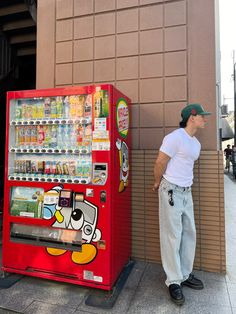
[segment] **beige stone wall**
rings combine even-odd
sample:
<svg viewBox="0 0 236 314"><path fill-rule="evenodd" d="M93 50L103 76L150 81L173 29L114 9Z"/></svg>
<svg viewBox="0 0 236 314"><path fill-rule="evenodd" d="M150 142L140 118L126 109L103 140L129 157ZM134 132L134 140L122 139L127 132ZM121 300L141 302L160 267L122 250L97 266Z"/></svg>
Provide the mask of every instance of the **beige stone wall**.
<svg viewBox="0 0 236 314"><path fill-rule="evenodd" d="M206 109L213 112L206 130L200 132L199 136L203 150L217 154L216 104L215 71L215 33L214 0L91 0L38 0L37 75L37 88L42 88L101 83L111 83L132 99L132 127L133 151L148 155L150 150L157 151L164 136L179 125L179 112L187 102L201 102ZM144 196L151 208L153 195L146 188ZM142 213L139 219L134 218L134 231L142 221L142 217L146 218L146 213ZM217 158L217 179L221 181L221 161ZM145 160L145 167L152 169L153 156L150 160ZM133 175L138 177L143 175L143 170L138 168ZM134 184L133 195L137 195L140 187ZM158 242L157 232L153 230L151 237ZM143 250L147 250L148 245L145 234ZM158 252L154 260L159 261L159 245L155 245ZM219 243L220 252L224 252L221 239ZM203 171L200 165L199 174ZM223 214L223 206L219 207ZM223 264L223 257L219 260ZM204 231L199 229L200 234ZM196 200L200 197L198 193Z"/></svg>

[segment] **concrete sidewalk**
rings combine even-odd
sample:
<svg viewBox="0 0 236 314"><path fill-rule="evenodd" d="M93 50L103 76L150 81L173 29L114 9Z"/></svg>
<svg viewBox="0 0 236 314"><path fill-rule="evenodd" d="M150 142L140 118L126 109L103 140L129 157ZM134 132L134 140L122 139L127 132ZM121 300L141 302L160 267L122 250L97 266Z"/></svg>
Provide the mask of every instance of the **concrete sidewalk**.
<svg viewBox="0 0 236 314"><path fill-rule="evenodd" d="M195 274L204 282L205 286L204 290L197 291L184 287L185 303L182 307L177 306L170 301L168 291L164 284L165 276L163 271L160 265L156 264L140 262L136 262L134 267L113 309L109 310L103 310L85 305L85 300L92 290L77 286L29 277L24 277L9 289L0 289L0 313L11 313L14 311L22 313L43 314L53 313L62 314L99 313L145 314L158 313L173 314L177 313L186 314L204 313L205 314L236 314L236 203L236 180L232 179L230 174L225 176L226 225L227 255L227 274L225 275L210 273L196 270Z"/></svg>

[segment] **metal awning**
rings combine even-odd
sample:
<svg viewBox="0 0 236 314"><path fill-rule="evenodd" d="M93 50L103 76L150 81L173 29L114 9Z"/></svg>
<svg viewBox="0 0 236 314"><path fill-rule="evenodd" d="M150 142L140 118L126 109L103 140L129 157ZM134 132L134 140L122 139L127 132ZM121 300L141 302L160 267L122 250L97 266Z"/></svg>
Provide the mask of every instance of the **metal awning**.
<svg viewBox="0 0 236 314"><path fill-rule="evenodd" d="M233 130L226 119L224 118L221 119L222 127L222 141L228 140L234 138L234 132Z"/></svg>

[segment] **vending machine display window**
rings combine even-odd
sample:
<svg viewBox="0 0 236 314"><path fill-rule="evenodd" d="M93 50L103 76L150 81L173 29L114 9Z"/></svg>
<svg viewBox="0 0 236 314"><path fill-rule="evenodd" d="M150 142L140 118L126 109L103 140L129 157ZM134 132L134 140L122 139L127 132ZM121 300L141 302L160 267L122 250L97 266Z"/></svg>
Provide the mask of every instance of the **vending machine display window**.
<svg viewBox="0 0 236 314"><path fill-rule="evenodd" d="M12 99L10 103L9 124L10 122L9 143L9 159L8 176L10 180L22 181L51 182L88 184L91 182L92 170L92 159L91 155L92 149L92 94L85 94L81 95L71 95L47 97L39 97L20 99ZM104 108L104 114L108 114L107 108Z"/></svg>

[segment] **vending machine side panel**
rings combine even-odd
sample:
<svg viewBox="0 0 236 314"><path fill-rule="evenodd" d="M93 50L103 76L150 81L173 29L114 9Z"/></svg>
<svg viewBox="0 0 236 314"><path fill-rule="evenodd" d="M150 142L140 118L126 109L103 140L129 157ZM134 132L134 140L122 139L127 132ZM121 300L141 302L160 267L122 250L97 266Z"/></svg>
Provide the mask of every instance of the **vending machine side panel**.
<svg viewBox="0 0 236 314"><path fill-rule="evenodd" d="M112 176L113 180L112 189L112 256L111 254L112 262L112 278L116 278L120 273L125 265L129 261L131 254L131 137L130 126L131 120L130 99L115 88L113 88L112 115L113 120L112 123L112 135L111 148L113 164L112 165Z"/></svg>

